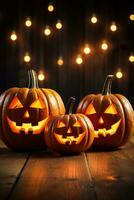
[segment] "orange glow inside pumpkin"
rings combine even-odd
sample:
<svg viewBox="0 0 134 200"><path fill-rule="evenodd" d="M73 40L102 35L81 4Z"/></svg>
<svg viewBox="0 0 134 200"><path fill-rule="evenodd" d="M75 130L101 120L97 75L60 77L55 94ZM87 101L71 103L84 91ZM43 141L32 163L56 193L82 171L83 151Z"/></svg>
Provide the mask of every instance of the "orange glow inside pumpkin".
<svg viewBox="0 0 134 200"><path fill-rule="evenodd" d="M33 134L40 134L42 132L47 119L47 118L44 119L38 122L37 121L37 125L32 125L32 123L23 123L23 118L22 121L22 125L17 125L15 120L11 120L8 116L7 119L7 121L11 130L13 133L20 134L22 132L24 132L24 134L29 134L31 132ZM22 108L24 107L20 101L17 96L15 97L14 98L10 104L8 108L14 110L12 109ZM39 99L38 99L31 104L30 107L31 108L43 109L45 106L41 98L39 96ZM25 118L29 118L30 121L30 117L29 112L30 111L26 110L23 117Z"/></svg>
<svg viewBox="0 0 134 200"><path fill-rule="evenodd" d="M30 123L23 123L21 124L23 125L19 126L15 124L17 123L11 120L7 117L7 120L10 127L12 131L13 132L17 134L21 134L19 133L24 132L26 135L29 134L30 129L32 132L32 134L39 134L43 131L45 124L47 120L47 118L37 123L39 124L34 126Z"/></svg>
<svg viewBox="0 0 134 200"><path fill-rule="evenodd" d="M59 143L64 145L68 144L66 145L72 145L74 143L75 144L79 144L81 142L85 135L85 132L83 132L83 133L79 135L79 136L75 138L74 136L68 136L65 138L64 139L62 135L59 135L55 133L54 134L55 137L58 142Z"/></svg>
<svg viewBox="0 0 134 200"><path fill-rule="evenodd" d="M95 135L94 136L95 138L99 138L99 135L103 135L105 137L108 135L114 135L116 133L119 126L121 122L121 120L120 118L117 122L111 125L111 128L107 129L105 128L107 127L102 128L98 128L98 130L95 130L94 133ZM113 104L110 104L106 109L104 112L104 114L106 114L117 115L118 113L116 109ZM97 114L95 109L92 103L90 104L89 104L85 111L85 115L89 115L88 116L90 119L90 115ZM103 119L102 116L100 116L98 122L96 122L100 125L105 124Z"/></svg>
<svg viewBox="0 0 134 200"><path fill-rule="evenodd" d="M59 120L57 127L57 128L61 128L66 126L64 122L60 121Z"/></svg>
<svg viewBox="0 0 134 200"><path fill-rule="evenodd" d="M11 109L18 108L22 108L24 106L22 104L17 97L15 97L10 104L8 108Z"/></svg>
<svg viewBox="0 0 134 200"><path fill-rule="evenodd" d="M107 109L106 109L104 113L111 114L117 114L117 112L114 106L112 105L114 104L110 104Z"/></svg>
<svg viewBox="0 0 134 200"><path fill-rule="evenodd" d="M54 132L54 135L56 139L59 144L66 145L79 144L85 136L85 131L83 132L79 132L79 128L80 129L82 128L81 124L78 120L72 125L72 129L69 125L68 129L67 126L64 122L60 121L58 121L57 128L56 132ZM73 132L73 127L77 129L74 130L78 132L77 136L75 136L75 134ZM60 135L59 133L58 135L58 131L61 131ZM66 129L61 129L64 128Z"/></svg>
<svg viewBox="0 0 134 200"><path fill-rule="evenodd" d="M86 108L85 115L95 114L96 112L94 106L92 104L88 104L90 105Z"/></svg>
<svg viewBox="0 0 134 200"><path fill-rule="evenodd" d="M44 108L44 104L41 98L38 99L29 106L32 108L42 108L40 109Z"/></svg>

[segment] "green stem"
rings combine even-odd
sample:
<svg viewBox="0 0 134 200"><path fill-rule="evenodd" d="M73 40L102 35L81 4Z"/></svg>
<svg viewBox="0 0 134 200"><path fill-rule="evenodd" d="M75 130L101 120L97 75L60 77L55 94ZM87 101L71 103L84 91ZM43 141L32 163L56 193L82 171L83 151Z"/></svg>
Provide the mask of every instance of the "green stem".
<svg viewBox="0 0 134 200"><path fill-rule="evenodd" d="M107 95L111 94L111 91L112 81L114 77L114 75L109 75L105 78L107 79L105 80L102 92L102 95Z"/></svg>
<svg viewBox="0 0 134 200"><path fill-rule="evenodd" d="M36 70L30 70L32 69L28 70L28 75L29 79L28 88L39 88L38 82L37 75L35 71Z"/></svg>

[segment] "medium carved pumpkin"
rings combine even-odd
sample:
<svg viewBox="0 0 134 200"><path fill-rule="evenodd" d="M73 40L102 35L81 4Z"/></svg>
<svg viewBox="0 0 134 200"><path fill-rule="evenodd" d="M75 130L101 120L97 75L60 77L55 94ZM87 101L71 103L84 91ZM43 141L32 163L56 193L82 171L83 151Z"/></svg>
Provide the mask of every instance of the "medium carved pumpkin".
<svg viewBox="0 0 134 200"><path fill-rule="evenodd" d="M17 150L33 150L44 149L45 147L43 133L45 124L48 117L65 113L64 105L61 98L57 92L53 90L49 89L39 88L35 71L31 70L29 72L29 88L11 88L6 91L1 95L0 100L0 122L1 136L6 145L11 148Z"/></svg>
<svg viewBox="0 0 134 200"><path fill-rule="evenodd" d="M88 150L91 145L93 141L94 137L94 129L92 124L88 118L85 115L81 114L72 114L72 108L74 103L74 99L72 97L70 100L69 114L64 115L60 115L53 117L49 120L45 130L45 135L44 133L46 143L51 150L62 153L69 154L79 153Z"/></svg>
<svg viewBox="0 0 134 200"><path fill-rule="evenodd" d="M93 124L95 130L94 135L95 138L93 143L93 147L104 148L115 148L124 145L128 140L131 134L134 129L134 116L132 107L128 100L123 95L119 94L111 94L111 87L113 76L114 75L108 75L106 81L105 81L103 90L101 94L96 94L98 95L93 94L87 95L79 104L77 109L77 113L83 113L89 118Z"/></svg>

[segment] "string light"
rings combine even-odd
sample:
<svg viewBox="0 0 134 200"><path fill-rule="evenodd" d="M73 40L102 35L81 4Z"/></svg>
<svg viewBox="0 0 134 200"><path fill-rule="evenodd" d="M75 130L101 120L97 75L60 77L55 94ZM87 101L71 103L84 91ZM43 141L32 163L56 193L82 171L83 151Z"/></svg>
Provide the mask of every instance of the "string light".
<svg viewBox="0 0 134 200"><path fill-rule="evenodd" d="M129 60L130 62L134 62L134 56L132 52L130 56L129 55Z"/></svg>
<svg viewBox="0 0 134 200"><path fill-rule="evenodd" d="M17 33L16 35L15 31L13 31L10 36L10 38L12 41L16 41L17 39Z"/></svg>
<svg viewBox="0 0 134 200"><path fill-rule="evenodd" d="M44 34L47 36L49 36L51 34L51 30L47 24L44 30Z"/></svg>
<svg viewBox="0 0 134 200"><path fill-rule="evenodd" d="M121 71L117 71L116 73L116 77L119 79L121 79L123 77L123 73Z"/></svg>
<svg viewBox="0 0 134 200"><path fill-rule="evenodd" d="M76 63L79 65L81 65L83 62L82 56L80 55L81 54L77 55L76 59Z"/></svg>
<svg viewBox="0 0 134 200"><path fill-rule="evenodd" d="M134 21L134 14L130 14L130 16L129 17L131 21Z"/></svg>
<svg viewBox="0 0 134 200"><path fill-rule="evenodd" d="M102 50L106 51L108 49L108 45L105 40L104 42L103 40L103 43L101 45Z"/></svg>
<svg viewBox="0 0 134 200"><path fill-rule="evenodd" d="M56 24L56 28L60 30L61 28L62 30L62 26L63 26L61 22L61 20L58 20Z"/></svg>
<svg viewBox="0 0 134 200"><path fill-rule="evenodd" d="M38 75L38 80L41 81L45 80L45 76L43 72L41 70Z"/></svg>
<svg viewBox="0 0 134 200"><path fill-rule="evenodd" d="M97 23L98 20L95 14L93 14L91 18L91 22L94 24Z"/></svg>
<svg viewBox="0 0 134 200"><path fill-rule="evenodd" d="M29 53L26 53L24 57L24 61L28 63L29 61L30 63L31 57L29 55Z"/></svg>
<svg viewBox="0 0 134 200"><path fill-rule="evenodd" d="M91 50L88 45L89 44L86 44L83 50L85 54L90 54Z"/></svg>
<svg viewBox="0 0 134 200"><path fill-rule="evenodd" d="M57 65L62 66L64 63L63 58L60 56L57 61Z"/></svg>
<svg viewBox="0 0 134 200"><path fill-rule="evenodd" d="M54 10L54 5L51 3L49 3L48 7L48 11L51 12L55 11Z"/></svg>
<svg viewBox="0 0 134 200"><path fill-rule="evenodd" d="M115 22L112 22L111 27L110 25L110 30L114 32L117 30L117 26L116 26Z"/></svg>
<svg viewBox="0 0 134 200"><path fill-rule="evenodd" d="M25 22L25 26L30 27L32 24L32 20L31 22L30 18L27 18Z"/></svg>

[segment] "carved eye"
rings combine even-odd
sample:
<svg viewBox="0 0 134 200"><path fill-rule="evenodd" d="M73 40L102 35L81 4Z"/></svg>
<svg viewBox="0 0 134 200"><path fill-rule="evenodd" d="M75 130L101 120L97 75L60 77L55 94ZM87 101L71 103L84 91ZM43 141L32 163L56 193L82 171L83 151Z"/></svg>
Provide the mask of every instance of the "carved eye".
<svg viewBox="0 0 134 200"><path fill-rule="evenodd" d="M30 108L40 108L40 109L44 108L44 105L41 99L40 98L34 102L30 105Z"/></svg>
<svg viewBox="0 0 134 200"><path fill-rule="evenodd" d="M9 109L22 108L24 106L22 104L16 96L12 101L9 106Z"/></svg>
<svg viewBox="0 0 134 200"><path fill-rule="evenodd" d="M104 113L109 114L117 114L117 112L114 106L112 105L114 104L110 104L107 109L106 109Z"/></svg>
<svg viewBox="0 0 134 200"><path fill-rule="evenodd" d="M66 126L63 122L59 122L57 126L57 128L59 128L66 127Z"/></svg>
<svg viewBox="0 0 134 200"><path fill-rule="evenodd" d="M91 104L90 103L85 112L85 115L89 115L97 113L96 112L94 106Z"/></svg>
<svg viewBox="0 0 134 200"><path fill-rule="evenodd" d="M79 121L76 121L73 125L73 127L81 127L81 125Z"/></svg>

